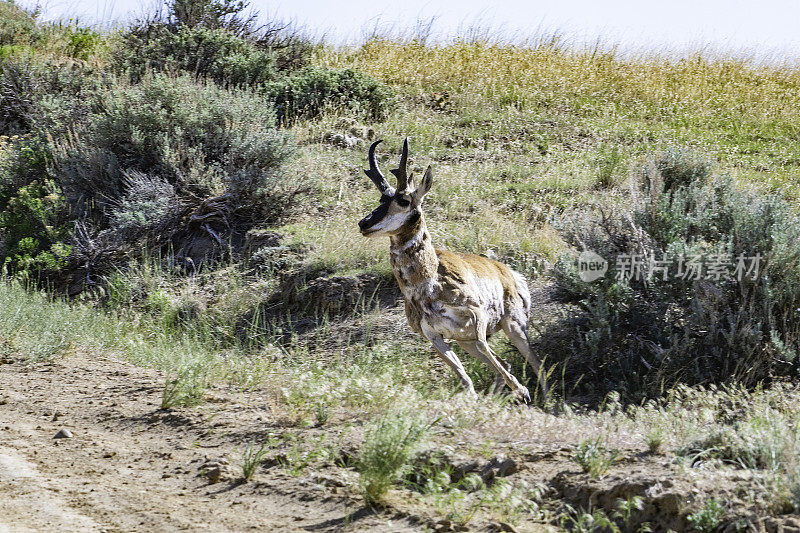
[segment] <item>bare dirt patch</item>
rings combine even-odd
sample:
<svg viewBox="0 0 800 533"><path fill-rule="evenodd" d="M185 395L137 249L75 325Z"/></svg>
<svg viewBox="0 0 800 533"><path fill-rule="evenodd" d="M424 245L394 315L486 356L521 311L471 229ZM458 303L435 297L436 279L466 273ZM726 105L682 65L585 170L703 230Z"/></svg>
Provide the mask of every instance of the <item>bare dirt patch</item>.
<svg viewBox="0 0 800 533"><path fill-rule="evenodd" d="M0 502L0 531L40 530L129 531L207 530L212 531L326 531L346 529L384 531L390 521L392 530L417 530L403 518L379 515L365 509L358 498L320 482L312 476L291 476L279 468L262 468L249 484L238 481L242 442L255 435L265 434L271 422L269 401L255 394L213 393L212 401L199 408L176 411L159 410L163 378L156 372L111 359L74 355L54 364L25 366L16 363L0 365ZM226 458L235 477L212 483L203 475L203 466L217 458ZM73 438L53 439L62 427L71 430Z"/></svg>
<svg viewBox="0 0 800 533"><path fill-rule="evenodd" d="M712 497L728 503L728 512L719 527L731 529L738 524L755 531L800 531L800 521L796 516L766 517L740 496L753 483L736 468L708 473L677 467L671 456L648 453L621 434L616 437L620 458L602 479L590 479L572 459L579 434L571 421L548 415L552 428L538 431L527 443L504 441L502 428L474 428L475 439L457 443L470 432L438 429L435 445L441 447L438 464L449 472L453 483L473 472L489 485L502 478L543 488L540 507L548 512L536 518L523 514L513 526L503 517L481 512L465 523L453 520L431 503L431 498L410 488L395 490L381 510L366 508L357 488L357 474L348 462L357 452L361 436L359 419L332 423L320 427L294 422L274 394L262 388L244 392L216 384L199 407L170 410L160 409L164 377L157 372L104 356L76 353L52 363L29 365L9 361L0 367L0 532L42 530L81 531L163 531L186 530L229 531L540 531L556 529L567 504L578 510L601 509L611 515L622 500L640 496L644 506L626 523L632 530L647 521L654 531L688 530L687 516ZM249 482L242 482L241 457L246 443L283 439ZM317 462L296 450L323 445L335 444L335 454ZM410 476L424 475L425 453L415 459L416 469ZM480 450L479 441L491 436L493 447ZM53 438L62 430L68 430L72 437Z"/></svg>

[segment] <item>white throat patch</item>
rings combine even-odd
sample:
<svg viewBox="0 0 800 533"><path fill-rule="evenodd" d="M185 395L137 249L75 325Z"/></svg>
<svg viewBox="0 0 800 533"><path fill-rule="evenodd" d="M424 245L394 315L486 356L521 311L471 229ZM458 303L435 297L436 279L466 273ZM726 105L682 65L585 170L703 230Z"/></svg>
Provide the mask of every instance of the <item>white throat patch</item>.
<svg viewBox="0 0 800 533"><path fill-rule="evenodd" d="M412 247L416 245L423 239L425 231L422 229L405 243L402 248L402 251L405 251Z"/></svg>

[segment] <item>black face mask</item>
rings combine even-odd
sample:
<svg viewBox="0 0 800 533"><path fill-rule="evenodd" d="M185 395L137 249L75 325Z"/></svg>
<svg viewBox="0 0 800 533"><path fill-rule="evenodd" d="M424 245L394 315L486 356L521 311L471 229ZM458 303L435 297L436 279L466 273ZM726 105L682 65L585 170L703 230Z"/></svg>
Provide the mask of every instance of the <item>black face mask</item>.
<svg viewBox="0 0 800 533"><path fill-rule="evenodd" d="M381 198L379 207L358 223L359 227L362 231L368 229L377 223L385 217L388 211L392 201L392 197L388 196L382 196Z"/></svg>

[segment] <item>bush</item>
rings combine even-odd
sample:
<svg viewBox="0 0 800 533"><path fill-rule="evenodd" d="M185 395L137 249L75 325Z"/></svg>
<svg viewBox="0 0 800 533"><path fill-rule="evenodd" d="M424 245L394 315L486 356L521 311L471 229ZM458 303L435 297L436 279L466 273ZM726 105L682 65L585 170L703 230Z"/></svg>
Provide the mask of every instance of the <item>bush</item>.
<svg viewBox="0 0 800 533"><path fill-rule="evenodd" d="M36 23L36 19L38 15L38 11L29 11L19 6L13 1L2 1L0 4L0 47L5 47L11 45L30 44L36 41L41 37L41 33Z"/></svg>
<svg viewBox="0 0 800 533"><path fill-rule="evenodd" d="M154 24L145 30L131 31L125 35L120 46L115 53L115 62L117 69L128 73L134 81L142 80L151 70L172 72L185 71L199 77L211 79L221 85L229 87L256 87L274 79L277 75L274 55L223 29L212 29L201 26L193 27L183 26L176 30L165 24Z"/></svg>
<svg viewBox="0 0 800 533"><path fill-rule="evenodd" d="M278 168L293 152L287 135L276 130L274 114L268 102L252 93L222 89L212 84L196 83L186 76L176 78L157 74L138 85L122 86L105 94L100 113L94 115L89 125L73 145L68 147L61 163L63 189L71 205L80 205L101 218L108 212L119 229L128 229L137 221L147 226L155 221L144 221L142 217L162 217L168 210L166 203L170 186L178 197L195 205L216 196L238 214L262 208L264 198L260 195L275 189ZM150 198L161 195L156 211L146 209L147 200L135 197L139 192Z"/></svg>
<svg viewBox="0 0 800 533"><path fill-rule="evenodd" d="M85 61L89 59L90 54L100 45L102 38L98 32L88 27L81 26L76 22L71 21L67 24L57 23L55 26L55 30L60 33L64 41L63 46L64 53L69 57Z"/></svg>
<svg viewBox="0 0 800 533"><path fill-rule="evenodd" d="M642 176L647 188L657 193L673 191L683 187L705 184L711 176L713 165L708 159L696 152L678 148L671 148L654 159Z"/></svg>
<svg viewBox="0 0 800 533"><path fill-rule="evenodd" d="M687 516L687 520L694 529L701 532L714 532L719 526L721 521L725 514L726 510L722 503L713 499L709 499L701 509Z"/></svg>
<svg viewBox="0 0 800 533"><path fill-rule="evenodd" d="M302 71L268 84L265 91L274 102L277 115L281 121L290 122L298 118L313 118L328 110L345 110L370 120L383 120L387 115L393 103L391 91L388 87L366 75L350 69L334 70L318 67L310 67Z"/></svg>
<svg viewBox="0 0 800 533"><path fill-rule="evenodd" d="M42 183L34 182L19 189L7 202L4 209L0 214L0 233L3 242L0 251L6 266L13 272L41 273L43 271L56 271L66 266L66 259L72 249L64 243L68 238L67 228L64 222L65 211L61 197L52 181L47 180Z"/></svg>
<svg viewBox="0 0 800 533"><path fill-rule="evenodd" d="M241 14L250 4L244 0L173 0L167 4L168 12L168 19L172 26L185 26L191 28L201 26L216 29L224 29L239 35L247 35L255 31L254 26L256 18L254 14L250 16Z"/></svg>
<svg viewBox="0 0 800 533"><path fill-rule="evenodd" d="M105 84L103 77L89 67L79 63L66 64L53 61L40 61L29 55L23 55L0 59L0 130L8 134L33 133L42 138L49 137L58 138L65 134L69 128L82 123L89 116L89 105Z"/></svg>
<svg viewBox="0 0 800 533"><path fill-rule="evenodd" d="M122 254L141 255L142 247L172 253L180 260L189 259L195 262L218 256L237 242L252 224L281 216L302 186L288 183L279 172L282 164L294 151L288 135L275 129L274 113L268 101L252 92L224 89L212 83L195 82L187 75L176 77L160 74L147 77L138 85L121 84L106 90L85 128L60 146L54 170L72 215L88 225L76 234L77 241L73 242L74 259L89 270L104 270Z"/></svg>
<svg viewBox="0 0 800 533"><path fill-rule="evenodd" d="M424 418L419 415L391 413L376 420L368 427L363 445L358 457L356 466L359 473L359 483L367 503L371 505L380 502L390 487L400 476L427 428Z"/></svg>
<svg viewBox="0 0 800 533"><path fill-rule="evenodd" d="M66 258L72 249L65 243L68 239L67 210L57 184L49 178L47 167L48 147L36 138L15 136L5 141L0 141L0 259L3 265L12 272L24 272L37 275L45 271L56 271L66 266Z"/></svg>
<svg viewBox="0 0 800 533"><path fill-rule="evenodd" d="M595 252L610 261L634 254L643 262L640 279L616 279L614 265L602 280L587 284L579 278L574 258L563 258L555 268L555 277L565 296L577 305L580 312L553 325L543 338L543 348L552 358L581 362L565 370L576 390L600 396L613 389L627 394L629 400L656 395L679 382L696 384L738 381L750 386L778 375L793 375L797 370L800 336L800 222L782 197L738 190L731 178L711 176L709 164L699 156L673 151L654 159L644 176L642 189L630 209L585 213L561 222L566 238L575 245ZM732 275L740 255L749 257L761 254L759 276L745 275L738 279L708 270L697 275L676 277L676 267L682 262L685 275L690 262L728 265ZM666 282L658 271L648 280L646 264L666 257L672 271ZM566 352L561 348L564 330L571 332ZM581 376L587 368L592 374Z"/></svg>
<svg viewBox="0 0 800 533"><path fill-rule="evenodd" d="M153 69L159 71L183 70L215 81L226 86L257 86L277 78L279 71L289 71L304 67L314 46L291 25L272 20L263 25L257 22L258 12L244 13L250 3L240 0L174 0L165 6L165 15L158 14L149 20L140 21L125 34L114 55L117 69L130 72L134 79L139 79Z"/></svg>

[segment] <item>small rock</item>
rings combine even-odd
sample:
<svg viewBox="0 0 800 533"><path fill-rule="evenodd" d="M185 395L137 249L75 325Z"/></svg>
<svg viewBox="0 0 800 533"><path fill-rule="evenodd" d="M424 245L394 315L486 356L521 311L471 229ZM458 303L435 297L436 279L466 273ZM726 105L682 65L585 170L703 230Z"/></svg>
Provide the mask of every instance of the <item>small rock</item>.
<svg viewBox="0 0 800 533"><path fill-rule="evenodd" d="M784 519L784 528L791 527L800 530L800 518L794 517L788 517Z"/></svg>
<svg viewBox="0 0 800 533"><path fill-rule="evenodd" d="M332 145L344 148L354 148L362 144L362 140L356 137L346 134L331 132L324 135L325 142Z"/></svg>
<svg viewBox="0 0 800 533"><path fill-rule="evenodd" d="M480 468L480 463L477 459L473 459L462 462L453 465L453 473L451 476L454 481L459 481L465 478L469 473L477 472Z"/></svg>
<svg viewBox="0 0 800 533"><path fill-rule="evenodd" d="M210 484L212 484L233 479L235 475L226 458L221 458L214 460L208 460L200 466L199 473L200 476L206 477Z"/></svg>
<svg viewBox="0 0 800 533"><path fill-rule="evenodd" d="M366 128L359 126L352 126L349 130L350 135L357 138L364 138L367 136L367 132Z"/></svg>
<svg viewBox="0 0 800 533"><path fill-rule="evenodd" d="M311 479L314 483L328 487L343 487L347 484L342 480L336 477L331 475L321 474L315 474L311 476Z"/></svg>
<svg viewBox="0 0 800 533"><path fill-rule="evenodd" d="M73 438L73 434L70 430L66 428L62 428L57 432L53 438L56 439Z"/></svg>
<svg viewBox="0 0 800 533"><path fill-rule="evenodd" d="M511 475L517 472L518 468L516 461L503 455L498 455L491 459L487 465L482 469L481 476L486 483L491 483L495 477L502 477Z"/></svg>
<svg viewBox="0 0 800 533"><path fill-rule="evenodd" d="M54 411L52 416L51 421L58 421L61 415L62 414L58 411Z"/></svg>
<svg viewBox="0 0 800 533"><path fill-rule="evenodd" d="M252 229L246 233L244 248L251 253L263 247L275 247L280 246L283 239L282 235L273 231L259 228L257 229Z"/></svg>
<svg viewBox="0 0 800 533"><path fill-rule="evenodd" d="M499 522L497 531L502 532L513 533L517 533L517 529L512 524L505 522Z"/></svg>
<svg viewBox="0 0 800 533"><path fill-rule="evenodd" d="M447 532L454 531L453 524L450 520L445 519L438 522L435 529L436 533L443 532Z"/></svg>
<svg viewBox="0 0 800 533"><path fill-rule="evenodd" d="M489 259L495 260L499 260L499 258L497 254L493 249L489 248L487 248L483 254L480 254L483 256Z"/></svg>

